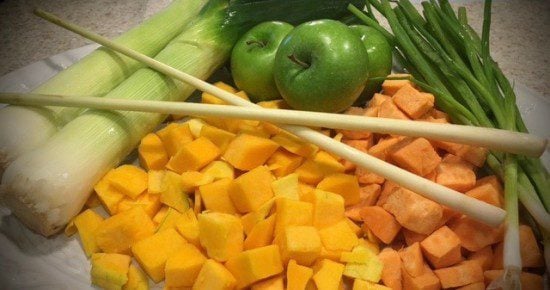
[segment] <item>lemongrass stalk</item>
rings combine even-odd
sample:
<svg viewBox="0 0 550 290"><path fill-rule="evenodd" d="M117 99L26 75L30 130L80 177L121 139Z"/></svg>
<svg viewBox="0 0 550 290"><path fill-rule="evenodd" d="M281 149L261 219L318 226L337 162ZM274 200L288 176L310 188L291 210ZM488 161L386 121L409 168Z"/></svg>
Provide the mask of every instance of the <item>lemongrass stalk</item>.
<svg viewBox="0 0 550 290"><path fill-rule="evenodd" d="M32 93L45 94L84 95L102 95L107 93L144 65L123 55L102 47L34 89ZM5 167L18 156L41 145L65 124L74 118L82 111L78 108L32 107L9 106L0 110L0 178ZM204 4L206 0L175 0L168 7L136 27L123 34L114 41L132 48L148 56L154 56L166 46L168 42L181 33L192 19L197 15Z"/></svg>

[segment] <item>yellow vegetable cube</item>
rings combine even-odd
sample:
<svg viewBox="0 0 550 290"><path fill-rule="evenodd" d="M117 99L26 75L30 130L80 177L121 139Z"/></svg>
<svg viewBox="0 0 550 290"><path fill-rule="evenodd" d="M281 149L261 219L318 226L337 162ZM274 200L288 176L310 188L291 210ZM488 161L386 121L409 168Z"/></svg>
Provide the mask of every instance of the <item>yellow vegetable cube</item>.
<svg viewBox="0 0 550 290"><path fill-rule="evenodd" d="M87 256L90 258L91 254L99 252L100 250L96 242L96 237L95 232L102 223L103 219L100 215L89 209L87 209L74 218L74 224L79 234L82 245Z"/></svg>
<svg viewBox="0 0 550 290"><path fill-rule="evenodd" d="M237 211L229 195L229 188L232 183L231 179L225 178L227 179L221 179L209 184L203 185L199 187L199 192L206 209L212 211L226 213L231 214L235 214Z"/></svg>
<svg viewBox="0 0 550 290"><path fill-rule="evenodd" d="M132 165L123 165L113 170L112 174L109 176L109 180L112 186L122 193L134 199L146 190L148 185L148 176L146 172L140 168Z"/></svg>
<svg viewBox="0 0 550 290"><path fill-rule="evenodd" d="M160 222L156 231L157 233L166 230L171 229L175 229L177 224L180 220L183 215L179 212L173 208L169 208L163 220Z"/></svg>
<svg viewBox="0 0 550 290"><path fill-rule="evenodd" d="M170 157L175 155L183 145L193 141L193 136L189 124L185 123L170 123L168 126L157 132L157 134L161 140L167 152Z"/></svg>
<svg viewBox="0 0 550 290"><path fill-rule="evenodd" d="M164 204L169 206L181 212L185 212L186 210L190 208L188 197L184 192L183 184L182 183L182 179L180 175L170 171L167 171L163 179L163 189L161 193L160 201Z"/></svg>
<svg viewBox="0 0 550 290"><path fill-rule="evenodd" d="M315 264L314 269L315 273L312 278L316 285L318 290L333 290L339 287L344 269L344 265L333 261L328 259L323 259Z"/></svg>
<svg viewBox="0 0 550 290"><path fill-rule="evenodd" d="M321 241L317 229L310 226L287 226L284 230L281 236L277 236L277 243L280 248L283 261L295 260L298 264L308 266L312 264L319 256L321 251Z"/></svg>
<svg viewBox="0 0 550 290"><path fill-rule="evenodd" d="M186 171L195 171L199 170L218 157L221 152L219 148L207 138L203 137L200 137L195 140L182 146L175 155L171 158L166 166L167 168L180 174Z"/></svg>
<svg viewBox="0 0 550 290"><path fill-rule="evenodd" d="M366 281L359 279L354 279L353 287L352 290L391 290L392 288Z"/></svg>
<svg viewBox="0 0 550 290"><path fill-rule="evenodd" d="M191 193L195 191L199 186L203 185L208 184L214 181L213 177L210 176L197 171L186 171L181 174L181 179L183 190L183 191L187 193Z"/></svg>
<svg viewBox="0 0 550 290"><path fill-rule="evenodd" d="M203 92L201 96L201 102L207 104L212 104L223 105L227 104L226 102L213 95L209 93ZM220 81L220 82L213 83L215 84L213 85L223 90L234 94L237 93L237 89L225 83Z"/></svg>
<svg viewBox="0 0 550 290"><path fill-rule="evenodd" d="M277 100L265 101L259 102L256 104L264 108L271 109L290 109L290 108L286 102L282 99L275 99Z"/></svg>
<svg viewBox="0 0 550 290"><path fill-rule="evenodd" d="M91 257L91 262L92 266L91 271L91 276L92 284L96 285L105 289L120 289L128 282L128 274L131 257L126 255L102 253L94 253Z"/></svg>
<svg viewBox="0 0 550 290"><path fill-rule="evenodd" d="M184 238L173 229L169 229L155 234L137 243L132 246L132 253L140 265L151 278L151 279L157 283L163 280L165 276L165 265L168 258L174 255L174 253L178 251L187 243Z"/></svg>
<svg viewBox="0 0 550 290"><path fill-rule="evenodd" d="M234 179L235 177L234 167L225 161L217 160L212 162L200 171L202 173L213 178L213 180L226 179L226 178L230 179Z"/></svg>
<svg viewBox="0 0 550 290"><path fill-rule="evenodd" d="M236 134L213 126L208 125L204 125L201 130L200 135L202 137L208 138L210 140L223 152L225 151L230 143L236 136Z"/></svg>
<svg viewBox="0 0 550 290"><path fill-rule="evenodd" d="M313 207L311 203L299 201L292 200L285 198L281 198L276 200L276 209L275 236L282 234L286 227L294 225L312 225L312 217Z"/></svg>
<svg viewBox="0 0 550 290"><path fill-rule="evenodd" d="M135 207L131 209L117 214L104 220L98 227L95 233L96 237L96 243L103 252L110 253L129 253L130 247L137 242L146 238L154 234L155 226L151 219L142 207Z"/></svg>
<svg viewBox="0 0 550 290"><path fill-rule="evenodd" d="M157 213L161 206L160 195L154 194L143 193L135 199L133 199L126 197L118 204L117 212L122 212L130 209L136 206L142 207L150 217L154 217L156 213Z"/></svg>
<svg viewBox="0 0 550 290"><path fill-rule="evenodd" d="M271 186L273 191L276 198L282 197L296 200L300 200L300 190L298 176L297 174L291 174L284 177L278 179L272 182Z"/></svg>
<svg viewBox="0 0 550 290"><path fill-rule="evenodd" d="M170 207L163 205L160 209L155 215L152 219L154 223L159 224L163 221L167 214Z"/></svg>
<svg viewBox="0 0 550 290"><path fill-rule="evenodd" d="M151 170L149 171L148 172L148 187L147 192L151 194L158 194L162 193L163 187L163 182L166 171L162 170Z"/></svg>
<svg viewBox="0 0 550 290"><path fill-rule="evenodd" d="M352 175L344 174L340 173L336 173L328 176L323 179L317 186L317 188L326 191L332 192L340 195L344 198L345 202L345 206L352 205L356 204L360 202L360 190L358 180L356 176Z"/></svg>
<svg viewBox="0 0 550 290"><path fill-rule="evenodd" d="M194 138L198 138L200 137L200 133L202 129L203 126L207 124L201 119L195 118L193 118L185 122L185 124L189 124L188 125L192 135Z"/></svg>
<svg viewBox="0 0 550 290"><path fill-rule="evenodd" d="M131 264L130 265L128 272L128 280L126 284L122 287L122 290L149 290L149 283L148 279L146 275L142 270L135 266Z"/></svg>
<svg viewBox="0 0 550 290"><path fill-rule="evenodd" d="M366 247L360 245L354 248L351 253L343 253L341 257L341 261L346 261L345 269L343 274L348 277L352 278L356 278L368 281L375 283L378 283L381 277L382 273L383 265L378 256Z"/></svg>
<svg viewBox="0 0 550 290"><path fill-rule="evenodd" d="M346 217L345 220L352 231L355 235L359 237L362 236L363 233L361 227L352 220L350 218Z"/></svg>
<svg viewBox="0 0 550 290"><path fill-rule="evenodd" d="M244 249L247 250L260 247L266 246L270 244L273 240L274 235L275 219L276 215L275 214L265 219L260 221L253 226L246 238L244 242Z"/></svg>
<svg viewBox="0 0 550 290"><path fill-rule="evenodd" d="M221 262L227 261L227 260L241 252L243 249L244 236L243 229L240 219L235 216L229 214L210 212L199 214L198 221L200 230L199 235L200 242L202 246L206 250L209 257Z"/></svg>
<svg viewBox="0 0 550 290"><path fill-rule="evenodd" d="M313 270L311 268L299 265L295 260L290 260L287 267L287 290L305 290L307 285L311 278L313 274Z"/></svg>
<svg viewBox="0 0 550 290"><path fill-rule="evenodd" d="M275 244L263 247L249 250L242 252L231 258L225 264L227 268L237 280L237 287L242 288L246 287L260 280L279 274L284 270L280 254L279 249Z"/></svg>
<svg viewBox="0 0 550 290"><path fill-rule="evenodd" d="M109 180L111 175L113 174L114 170L110 170L94 187L94 191L95 191L101 203L106 210L111 216L117 213L118 203L123 199L125 195L113 186Z"/></svg>
<svg viewBox="0 0 550 290"><path fill-rule="evenodd" d="M171 255L166 262L165 269L165 285L168 287L189 287L193 286L194 282L207 258L194 246L190 244L185 244L176 252Z"/></svg>
<svg viewBox="0 0 550 290"><path fill-rule="evenodd" d="M236 285L236 281L232 274L221 264L209 258L203 265L192 288L194 290L233 290Z"/></svg>
<svg viewBox="0 0 550 290"><path fill-rule="evenodd" d="M229 189L229 195L235 206L239 212L244 213L257 210L263 204L273 197L273 193L271 188L271 184L274 178L269 170L264 166L259 166L250 171L243 174L234 180Z"/></svg>
<svg viewBox="0 0 550 290"><path fill-rule="evenodd" d="M276 151L279 146L277 143L269 139L259 137L247 134L240 134L231 141L223 155L224 159L236 168L243 170L251 170L265 163L268 158Z"/></svg>
<svg viewBox="0 0 550 290"><path fill-rule="evenodd" d="M340 173L345 171L344 167L338 160L328 153L324 151L318 151L314 157L306 160L301 166L297 168L295 172L299 174L300 181L310 184L316 184L320 182L325 176L335 173Z"/></svg>
<svg viewBox="0 0 550 290"><path fill-rule="evenodd" d="M285 290L284 282L282 274L265 280L260 281L252 285L251 290Z"/></svg>
<svg viewBox="0 0 550 290"><path fill-rule="evenodd" d="M300 166L304 158L298 155L294 154L282 149L278 149L275 153L273 153L266 163L276 177L280 177L288 175L293 172L297 168Z"/></svg>
<svg viewBox="0 0 550 290"><path fill-rule="evenodd" d="M162 141L159 136L153 133L148 134L142 139L138 149L140 164L143 167L147 170L159 170L163 169L168 161L168 154L164 146Z"/></svg>
<svg viewBox="0 0 550 290"><path fill-rule="evenodd" d="M318 151L318 147L310 143L305 142L296 136L286 131L280 130L276 135L272 137L272 140L288 151L297 155L304 157L309 157L314 155Z"/></svg>
<svg viewBox="0 0 550 290"><path fill-rule="evenodd" d="M195 213L192 209L189 209L180 216L175 226L177 231L190 243L200 248L199 231L199 225L198 220Z"/></svg>
<svg viewBox="0 0 550 290"><path fill-rule="evenodd" d="M263 138L269 139L271 136L268 131L265 130L263 126L260 126L260 122L259 121L247 120L239 120L239 123L235 124L231 124L235 127L235 129L231 131L238 133L236 134L245 134L252 135ZM231 129L230 125L226 123L229 129L232 130ZM232 119L227 119L226 122L231 120Z"/></svg>
<svg viewBox="0 0 550 290"><path fill-rule="evenodd" d="M341 219L341 221L333 225L324 228L319 230L319 234L324 247L330 251L351 251L359 242L357 237L348 225L345 219Z"/></svg>
<svg viewBox="0 0 550 290"><path fill-rule="evenodd" d="M319 229L332 225L342 220L345 216L344 200L342 196L331 192L316 189L302 196L302 200L313 203L313 225Z"/></svg>

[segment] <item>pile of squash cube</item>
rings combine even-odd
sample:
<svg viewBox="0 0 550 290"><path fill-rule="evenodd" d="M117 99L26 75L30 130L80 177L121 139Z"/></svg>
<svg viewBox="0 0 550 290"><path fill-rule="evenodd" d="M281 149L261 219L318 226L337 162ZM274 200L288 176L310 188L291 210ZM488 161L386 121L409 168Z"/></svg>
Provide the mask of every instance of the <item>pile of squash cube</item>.
<svg viewBox="0 0 550 290"><path fill-rule="evenodd" d="M108 172L98 183L83 212L67 226L67 234L78 232L84 250L92 263L91 278L93 284L106 289L149 289L149 278L155 283L163 282L164 289L184 289L323 290L350 289L357 290L466 288L459 289L485 289L485 284L502 274L494 264L502 261L502 228L492 229L397 185L304 141L272 124L259 121L198 117L182 122L174 122L142 139L138 149L140 166L122 165ZM433 142L425 139L339 130L319 130L324 134L414 173L497 206L502 206L501 188L495 176L476 180L475 168L484 164L486 150L445 142ZM385 83L388 96L377 94L367 108L353 108L347 113L396 118L419 119L447 123L446 115L433 109L433 97L414 90L410 83ZM530 267L543 267L542 257L530 228L522 225L522 243L527 243ZM400 104L400 94L415 95L418 99L414 106ZM282 100L259 103L268 109L286 108ZM525 272L526 282L538 288L540 276ZM202 102L212 104L225 104L214 96L202 94ZM219 87L246 98L246 94L219 82ZM106 219L93 208L100 204L110 214Z"/></svg>

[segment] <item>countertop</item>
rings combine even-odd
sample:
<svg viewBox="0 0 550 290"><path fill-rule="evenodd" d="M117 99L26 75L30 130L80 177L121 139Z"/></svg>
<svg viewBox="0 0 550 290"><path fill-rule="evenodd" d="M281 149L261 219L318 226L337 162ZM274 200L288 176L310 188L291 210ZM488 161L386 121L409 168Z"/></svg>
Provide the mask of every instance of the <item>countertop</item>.
<svg viewBox="0 0 550 290"><path fill-rule="evenodd" d="M39 60L66 50L89 44L91 42L46 22L32 15L32 8L39 7L44 9L108 37L114 37L129 29L167 5L169 0L50 0L0 0L0 76ZM492 55L513 82L520 83L536 91L550 101L550 53L550 0L494 0L493 5L491 40ZM477 29L481 29L483 1L463 1L455 1L467 8L470 23Z"/></svg>

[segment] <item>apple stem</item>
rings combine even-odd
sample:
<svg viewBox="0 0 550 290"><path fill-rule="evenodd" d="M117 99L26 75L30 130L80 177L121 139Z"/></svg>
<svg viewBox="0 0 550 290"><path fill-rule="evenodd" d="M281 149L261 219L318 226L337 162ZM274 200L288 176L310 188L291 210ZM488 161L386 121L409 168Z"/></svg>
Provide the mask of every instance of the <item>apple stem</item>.
<svg viewBox="0 0 550 290"><path fill-rule="evenodd" d="M293 54L291 55L289 55L288 58L292 61L301 66L307 69L308 68L310 67L310 64L307 63L300 60Z"/></svg>
<svg viewBox="0 0 550 290"><path fill-rule="evenodd" d="M265 43L260 41L254 40L250 40L245 43L248 45L256 45L260 47L261 48L265 47L266 45Z"/></svg>

